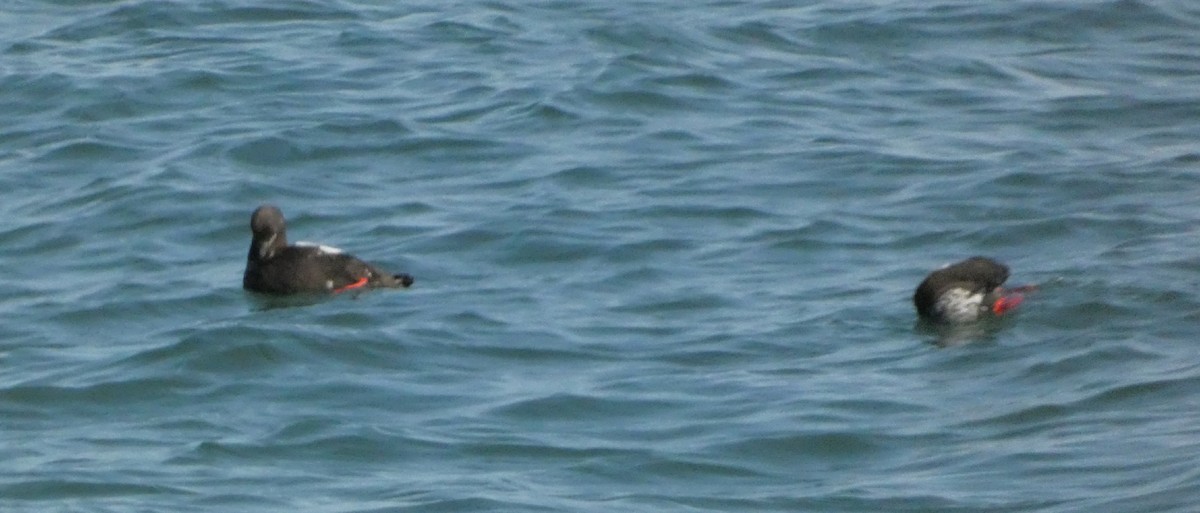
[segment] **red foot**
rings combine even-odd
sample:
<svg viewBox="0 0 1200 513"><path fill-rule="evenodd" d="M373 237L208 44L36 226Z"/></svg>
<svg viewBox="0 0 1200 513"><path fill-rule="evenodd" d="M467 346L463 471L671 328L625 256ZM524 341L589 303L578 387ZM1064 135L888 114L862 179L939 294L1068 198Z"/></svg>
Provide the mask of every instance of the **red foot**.
<svg viewBox="0 0 1200 513"><path fill-rule="evenodd" d="M1023 300L1023 295L1019 293L1013 293L999 298L992 304L992 311L997 315L1002 315L1016 308Z"/></svg>
<svg viewBox="0 0 1200 513"><path fill-rule="evenodd" d="M340 288L332 290L334 294L339 293L354 289L360 288L366 286L368 282L368 278L364 277L355 282Z"/></svg>

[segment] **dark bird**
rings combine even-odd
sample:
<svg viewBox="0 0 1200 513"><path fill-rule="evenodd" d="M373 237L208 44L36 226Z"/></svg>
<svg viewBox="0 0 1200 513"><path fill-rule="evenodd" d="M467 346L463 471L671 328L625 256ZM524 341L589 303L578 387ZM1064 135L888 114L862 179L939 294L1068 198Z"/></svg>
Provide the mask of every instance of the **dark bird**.
<svg viewBox="0 0 1200 513"><path fill-rule="evenodd" d="M1031 285L1007 291L1001 286L1009 278L1009 268L993 259L976 256L937 270L928 275L917 288L913 296L913 301L920 317L936 322L949 323L960 323L971 322L989 315L1002 316L1017 307L1023 300L1023 292L1031 290Z"/></svg>
<svg viewBox="0 0 1200 513"><path fill-rule="evenodd" d="M338 293L359 288L408 287L414 282L413 277L407 274L391 274L333 247L306 243L288 244L284 217L280 209L271 205L262 205L253 212L250 225L253 235L243 279L243 287L250 291L279 295L310 293Z"/></svg>

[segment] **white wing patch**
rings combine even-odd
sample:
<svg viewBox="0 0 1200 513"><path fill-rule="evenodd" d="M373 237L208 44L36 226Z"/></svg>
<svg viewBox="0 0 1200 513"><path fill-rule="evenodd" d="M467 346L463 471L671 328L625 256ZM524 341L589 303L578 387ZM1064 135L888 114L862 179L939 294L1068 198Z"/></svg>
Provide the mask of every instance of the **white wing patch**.
<svg viewBox="0 0 1200 513"><path fill-rule="evenodd" d="M297 246L310 247L316 247L320 253L330 255L343 253L343 251L339 248L306 241L298 241L293 244Z"/></svg>
<svg viewBox="0 0 1200 513"><path fill-rule="evenodd" d="M976 320L981 313L984 295L981 291L973 293L965 289L959 288L950 288L939 296L934 308L945 320L952 322L968 322Z"/></svg>

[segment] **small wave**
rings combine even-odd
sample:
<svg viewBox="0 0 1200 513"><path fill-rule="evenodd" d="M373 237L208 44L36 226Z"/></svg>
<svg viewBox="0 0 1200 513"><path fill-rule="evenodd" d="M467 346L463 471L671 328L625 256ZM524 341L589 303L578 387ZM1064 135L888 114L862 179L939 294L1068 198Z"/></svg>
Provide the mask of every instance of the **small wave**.
<svg viewBox="0 0 1200 513"><path fill-rule="evenodd" d="M535 420L549 422L558 421L581 422L588 418L597 418L604 417L611 420L613 416L626 417L635 417L666 408L674 407L673 403L659 400L624 398L605 398L586 395L561 393L548 396L521 400L500 405L492 408L492 414L522 420Z"/></svg>
<svg viewBox="0 0 1200 513"><path fill-rule="evenodd" d="M189 495L189 490L165 485L148 485L132 482L108 481L91 481L64 479L34 480L24 480L0 486L0 494L8 500L41 501L51 501L60 502L64 500L95 499L118 497L166 495Z"/></svg>

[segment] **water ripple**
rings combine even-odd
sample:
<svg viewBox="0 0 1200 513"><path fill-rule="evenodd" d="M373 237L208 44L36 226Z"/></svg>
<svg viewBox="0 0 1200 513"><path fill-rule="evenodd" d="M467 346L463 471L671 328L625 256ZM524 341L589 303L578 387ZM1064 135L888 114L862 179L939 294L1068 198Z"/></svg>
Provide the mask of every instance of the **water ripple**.
<svg viewBox="0 0 1200 513"><path fill-rule="evenodd" d="M1018 3L913 2L625 4L496 1L467 6L424 1L388 4L294 0L263 7L225 0L185 4L137 1L17 2L1 20L0 239L7 294L0 296L1 511L43 509L52 501L92 510L571 511L1188 511L1194 492L1195 324L1200 318L1196 104L1200 13L1180 2ZM267 201L285 209L291 239L322 241L418 279L414 288L293 300L261 297L240 290L252 208ZM1016 316L959 329L933 329L915 322L911 290L930 270L973 254L990 254L1010 264L1013 284L1037 284Z"/></svg>

